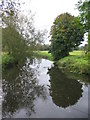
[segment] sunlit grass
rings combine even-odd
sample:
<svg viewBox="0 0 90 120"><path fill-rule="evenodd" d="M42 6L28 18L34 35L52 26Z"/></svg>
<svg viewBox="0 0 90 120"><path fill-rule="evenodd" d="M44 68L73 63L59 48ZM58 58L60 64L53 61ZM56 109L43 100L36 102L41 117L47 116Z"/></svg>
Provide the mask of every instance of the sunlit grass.
<svg viewBox="0 0 90 120"><path fill-rule="evenodd" d="M69 52L70 55L84 55L85 54L84 51L78 51L80 50L76 51L74 50L73 52Z"/></svg>

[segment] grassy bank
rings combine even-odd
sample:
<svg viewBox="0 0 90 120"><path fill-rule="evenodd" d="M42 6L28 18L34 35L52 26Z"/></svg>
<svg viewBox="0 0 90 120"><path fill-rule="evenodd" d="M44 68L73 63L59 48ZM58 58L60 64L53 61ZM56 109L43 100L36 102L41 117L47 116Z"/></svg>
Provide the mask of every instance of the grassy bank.
<svg viewBox="0 0 90 120"><path fill-rule="evenodd" d="M62 71L67 71L80 74L88 74L89 73L88 68L89 67L88 64L88 57L86 56L75 55L71 55L69 56L68 56L64 58L63 58L57 62L58 65L60 69L64 70Z"/></svg>
<svg viewBox="0 0 90 120"><path fill-rule="evenodd" d="M61 59L57 62L58 67L63 71L66 71L74 73L83 74L89 74L90 72L90 70L88 68L90 67L88 63L88 56L83 53L85 52L81 51L74 51L69 53L70 55ZM39 51L38 54L40 57L50 59L48 60L53 60L53 58L51 54L49 53L47 52L49 51Z"/></svg>
<svg viewBox="0 0 90 120"><path fill-rule="evenodd" d="M70 55L61 59L56 63L58 66L62 71L66 71L71 73L86 74L90 74L90 65L88 63L88 56L83 53L85 52L79 51L74 51L69 53ZM11 56L6 53L2 53L2 67L4 68L8 66L10 66L15 63L15 59ZM38 51L34 53L36 54L36 56L40 58L43 58L53 61L53 58L51 54L49 53L47 52L49 51Z"/></svg>

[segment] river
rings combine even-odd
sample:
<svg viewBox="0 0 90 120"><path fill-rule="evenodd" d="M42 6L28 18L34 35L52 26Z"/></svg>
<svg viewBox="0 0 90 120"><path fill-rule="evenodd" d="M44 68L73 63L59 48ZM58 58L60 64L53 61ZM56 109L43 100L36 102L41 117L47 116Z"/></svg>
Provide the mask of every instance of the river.
<svg viewBox="0 0 90 120"><path fill-rule="evenodd" d="M81 77L77 78L77 76L73 78L70 74L68 78L68 76L60 71L57 66L54 65L51 61L44 59L34 59L32 62L28 57L25 64L21 69L17 69L16 65L12 67L14 68L9 68L4 71L3 76L2 86L3 90L2 110L2 117L5 118L88 118L88 86L90 86L89 82L87 77Z"/></svg>

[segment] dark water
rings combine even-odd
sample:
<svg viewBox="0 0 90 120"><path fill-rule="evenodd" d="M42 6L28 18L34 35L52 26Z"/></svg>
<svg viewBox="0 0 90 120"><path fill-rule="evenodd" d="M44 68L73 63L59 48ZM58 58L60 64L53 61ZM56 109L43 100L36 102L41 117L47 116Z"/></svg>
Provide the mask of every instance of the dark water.
<svg viewBox="0 0 90 120"><path fill-rule="evenodd" d="M17 67L10 68L6 70L3 74L3 83L2 81L3 93L2 112L2 117L5 118L88 118L88 86L90 86L87 77L71 77L71 75L67 76L68 75L63 73L55 66L54 66L52 62L48 60L42 59L40 60L34 59L32 64L28 58L25 64L21 69L17 69Z"/></svg>

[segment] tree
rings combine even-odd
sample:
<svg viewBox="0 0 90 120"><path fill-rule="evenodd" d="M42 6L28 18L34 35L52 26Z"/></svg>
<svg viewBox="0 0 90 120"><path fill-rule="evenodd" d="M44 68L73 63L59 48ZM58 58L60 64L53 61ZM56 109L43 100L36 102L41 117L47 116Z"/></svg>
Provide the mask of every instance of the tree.
<svg viewBox="0 0 90 120"><path fill-rule="evenodd" d="M17 30L13 27L9 26L7 27L2 29L2 46L3 44L2 48L4 48L1 50L5 50L9 53L8 54L12 55L15 59L16 61L21 62L22 58L23 60L26 54L26 49L27 51L28 47L23 36L18 33L20 32L16 31Z"/></svg>
<svg viewBox="0 0 90 120"><path fill-rule="evenodd" d="M76 47L80 45L81 41L85 40L83 38L84 33L83 26L80 22L79 18L77 17L75 17L69 14L70 13L65 13L60 15L55 19L55 20L52 27L51 28L50 35L51 33L51 40L50 51L54 59L54 60L58 60L63 57L68 56L70 51Z"/></svg>
<svg viewBox="0 0 90 120"><path fill-rule="evenodd" d="M17 0L16 1L12 0L3 0L2 3L2 18L3 24L2 29L3 27L2 32L3 30L2 37L2 43L4 50L6 49L8 53L12 55L16 60L17 61L19 62L24 59L27 55L25 57L26 52L29 51L28 53L31 58L33 54L33 50L34 51L37 44L37 43L42 42L43 36L44 34L39 31L36 31L33 25L33 16L31 14L27 17L21 14L20 11L20 7L21 3Z"/></svg>
<svg viewBox="0 0 90 120"><path fill-rule="evenodd" d="M90 28L90 13L89 15L90 9L89 10L90 5L90 1L86 0L84 0L84 2L81 1L83 0L79 0L77 6L78 9L80 13L79 17L81 22L82 22L85 30L85 33L86 31L87 33Z"/></svg>
<svg viewBox="0 0 90 120"><path fill-rule="evenodd" d="M90 1L88 0L83 0L85 1L79 0L77 6L78 9L80 13L78 14L80 14L79 17L82 24L83 22L83 26L86 33L88 33L88 48L86 53L88 53L88 58L90 58L90 51L89 53L90 49ZM89 62L90 62L90 61L89 60ZM89 67L89 69L90 69L90 68Z"/></svg>

